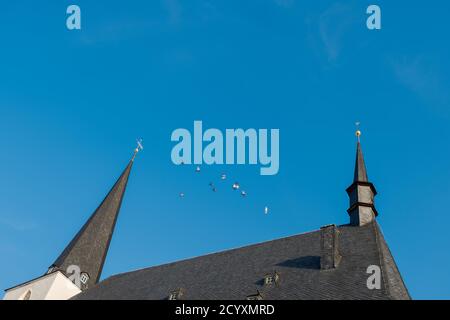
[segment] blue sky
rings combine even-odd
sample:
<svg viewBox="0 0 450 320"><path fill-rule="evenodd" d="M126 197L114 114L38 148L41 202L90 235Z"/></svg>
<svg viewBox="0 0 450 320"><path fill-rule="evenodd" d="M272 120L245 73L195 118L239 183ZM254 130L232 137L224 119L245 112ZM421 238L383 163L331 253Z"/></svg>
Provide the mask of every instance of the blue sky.
<svg viewBox="0 0 450 320"><path fill-rule="evenodd" d="M450 298L450 255L448 234L450 186L450 107L450 50L447 18L450 6L447 2L389 1L204 0L118 1L17 1L1 3L0 17L0 221L0 288L7 288L43 274L102 199L129 160L137 137L144 137L145 149L136 160L102 277L113 274L313 230L330 223L348 223L346 187L351 183L355 156L354 122L361 121L362 141L370 180L377 186L378 219L413 299ZM280 128L280 170L277 176L260 176L258 166L206 166L196 175L192 166L175 167L170 161L170 133L177 128L192 128L194 120L202 120L205 128ZM65 26L66 7L74 2L82 9L82 31L68 31ZM382 7L382 31L370 31L365 27L367 5L376 3ZM218 180L221 173L226 172L230 183L237 179L249 194L243 199ZM209 191L208 182L215 181L219 189L216 194ZM271 214L263 215L266 204Z"/></svg>

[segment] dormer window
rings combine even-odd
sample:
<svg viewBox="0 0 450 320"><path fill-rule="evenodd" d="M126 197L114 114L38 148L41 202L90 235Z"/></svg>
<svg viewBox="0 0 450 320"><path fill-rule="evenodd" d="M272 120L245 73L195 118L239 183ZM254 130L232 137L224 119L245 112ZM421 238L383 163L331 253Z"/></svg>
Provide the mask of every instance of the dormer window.
<svg viewBox="0 0 450 320"><path fill-rule="evenodd" d="M178 293L176 292L171 292L169 296L169 300L178 300Z"/></svg>
<svg viewBox="0 0 450 320"><path fill-rule="evenodd" d="M272 285L277 283L279 279L279 276L277 272L273 272L273 273L268 274L264 276L264 285Z"/></svg>
<svg viewBox="0 0 450 320"><path fill-rule="evenodd" d="M256 294L249 295L245 298L250 301L263 300L263 298L259 291L258 290Z"/></svg>
<svg viewBox="0 0 450 320"><path fill-rule="evenodd" d="M182 295L182 290L180 289L179 289L172 291L169 295L168 300L178 300L180 299Z"/></svg>
<svg viewBox="0 0 450 320"><path fill-rule="evenodd" d="M86 285L90 278L88 274L84 272L82 274L81 272L80 278L80 282L85 285Z"/></svg>

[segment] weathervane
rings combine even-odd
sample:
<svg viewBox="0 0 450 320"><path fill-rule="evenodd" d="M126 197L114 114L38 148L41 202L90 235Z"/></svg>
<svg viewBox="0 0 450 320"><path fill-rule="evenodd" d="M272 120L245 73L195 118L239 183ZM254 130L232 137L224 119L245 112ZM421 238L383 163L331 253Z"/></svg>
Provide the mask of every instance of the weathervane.
<svg viewBox="0 0 450 320"><path fill-rule="evenodd" d="M360 124L359 120L358 122L355 123L356 129L355 135L356 135L358 142L360 142L361 131L359 130Z"/></svg>
<svg viewBox="0 0 450 320"><path fill-rule="evenodd" d="M139 152L144 149L143 144L143 139L140 138L136 140L137 145L134 151L134 154L132 160L134 160L138 152Z"/></svg>

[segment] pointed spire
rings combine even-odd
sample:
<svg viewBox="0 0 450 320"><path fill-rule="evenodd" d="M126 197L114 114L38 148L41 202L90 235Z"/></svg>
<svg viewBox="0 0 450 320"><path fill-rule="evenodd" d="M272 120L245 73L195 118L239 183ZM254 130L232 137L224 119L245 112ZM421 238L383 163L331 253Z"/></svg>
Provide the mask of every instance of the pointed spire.
<svg viewBox="0 0 450 320"><path fill-rule="evenodd" d="M368 182L368 177L363 155L360 141L358 141L357 144L357 148L355 165L354 174L354 178L353 182Z"/></svg>
<svg viewBox="0 0 450 320"><path fill-rule="evenodd" d="M373 184L369 182L360 141L361 131L359 129L356 131L357 141L356 159L355 163L354 176L352 185L346 189L350 199L350 208L347 210L350 216L350 224L352 225L361 226L373 221L378 214L374 204L374 198L377 193ZM356 126L360 126L358 122Z"/></svg>
<svg viewBox="0 0 450 320"><path fill-rule="evenodd" d="M83 290L95 284L99 281L105 260L118 216L135 156L137 152L136 151L121 175L103 201L49 269L48 273L58 270L66 274L67 277L71 276L73 271L66 272L69 270L79 270L81 278L80 282L82 291Z"/></svg>

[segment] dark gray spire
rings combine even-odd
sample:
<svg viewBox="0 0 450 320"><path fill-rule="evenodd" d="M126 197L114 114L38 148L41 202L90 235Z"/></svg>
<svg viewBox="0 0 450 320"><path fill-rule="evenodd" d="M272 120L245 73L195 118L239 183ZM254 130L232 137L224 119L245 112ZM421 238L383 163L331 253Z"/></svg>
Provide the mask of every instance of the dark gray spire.
<svg viewBox="0 0 450 320"><path fill-rule="evenodd" d="M354 174L354 178L353 182L368 182L368 178L366 168L362 151L360 142L358 140L357 147L356 158Z"/></svg>
<svg viewBox="0 0 450 320"><path fill-rule="evenodd" d="M360 131L357 131L358 140L357 144L356 159L355 164L354 177L352 185L346 189L350 199L350 203L348 211L350 218L350 225L361 226L373 221L378 214L375 208L374 202L374 198L377 193L373 184L369 182L361 146L359 139Z"/></svg>
<svg viewBox="0 0 450 320"><path fill-rule="evenodd" d="M58 270L64 273L69 277L73 271L67 272L68 268L72 266L78 267L82 276L81 287L82 290L95 284L99 281L112 236L120 209L133 163L134 156L103 201L61 254L52 265L48 272L52 272ZM87 274L88 280L85 279Z"/></svg>

